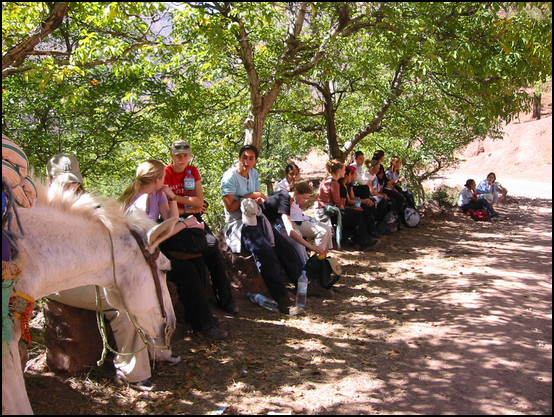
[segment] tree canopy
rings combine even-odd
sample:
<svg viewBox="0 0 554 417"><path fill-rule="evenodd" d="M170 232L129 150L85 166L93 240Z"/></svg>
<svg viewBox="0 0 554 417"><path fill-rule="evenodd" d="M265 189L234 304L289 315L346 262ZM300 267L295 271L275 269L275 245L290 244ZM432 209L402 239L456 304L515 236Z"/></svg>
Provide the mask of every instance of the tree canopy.
<svg viewBox="0 0 554 417"><path fill-rule="evenodd" d="M551 3L451 2L438 3L370 2L285 3L245 2L130 3L126 2L3 2L2 48L3 58L3 132L21 144L36 168L41 171L49 157L58 152L71 152L78 157L91 186L107 194L119 195L124 184L130 181L137 163L151 156L168 162L169 144L179 137L191 142L210 202L219 202L219 180L223 171L232 164L240 145L253 142L262 152L259 167L266 183L280 176L287 159L300 159L313 148L325 150L330 158L346 159L357 148L371 154L376 148L403 157L413 185L452 163L454 152L478 137L499 137L501 125L532 105L532 95L523 88L537 86L551 78L552 32Z"/></svg>

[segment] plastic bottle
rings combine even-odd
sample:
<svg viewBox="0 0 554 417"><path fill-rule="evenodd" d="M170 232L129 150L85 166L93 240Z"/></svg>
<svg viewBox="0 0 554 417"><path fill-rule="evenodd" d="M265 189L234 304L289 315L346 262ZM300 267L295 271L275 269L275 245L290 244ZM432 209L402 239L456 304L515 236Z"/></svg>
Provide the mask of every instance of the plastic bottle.
<svg viewBox="0 0 554 417"><path fill-rule="evenodd" d="M361 198L359 197L357 197L354 205L356 208L360 208L361 206Z"/></svg>
<svg viewBox="0 0 554 417"><path fill-rule="evenodd" d="M306 273L307 272L303 270L301 275L298 280L297 288L296 301L296 306L299 307L305 307L306 303L307 295L308 279Z"/></svg>
<svg viewBox="0 0 554 417"><path fill-rule="evenodd" d="M184 179L184 196L192 197L195 196L195 180L193 175L192 174L190 169L189 168L186 172ZM187 206L185 207L187 208L191 208L193 207Z"/></svg>
<svg viewBox="0 0 554 417"><path fill-rule="evenodd" d="M408 187L407 181L403 181L405 182L402 182L402 191L405 191L403 192L407 191L407 187Z"/></svg>
<svg viewBox="0 0 554 417"><path fill-rule="evenodd" d="M269 310L274 312L278 312L278 306L277 302L270 298L266 297L261 294L255 294L247 293L247 295L253 303L258 304L263 307Z"/></svg>

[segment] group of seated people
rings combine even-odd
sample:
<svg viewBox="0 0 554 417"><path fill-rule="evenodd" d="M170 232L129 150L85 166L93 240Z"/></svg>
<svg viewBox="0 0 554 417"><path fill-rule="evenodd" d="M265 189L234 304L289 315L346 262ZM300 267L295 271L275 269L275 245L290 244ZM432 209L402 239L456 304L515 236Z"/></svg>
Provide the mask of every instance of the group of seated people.
<svg viewBox="0 0 554 417"><path fill-rule="evenodd" d="M285 169L285 178L277 183L272 193L267 196L262 193L256 165L259 156L257 147L245 145L239 151L237 164L224 173L220 184L225 216L223 237L232 253L251 255L271 297L276 301L280 312L293 315L299 312L288 286L290 281L295 287L310 254L323 258L335 247L366 251L377 244L380 235L377 226L388 213L393 212L400 218L405 207L415 207L413 196L406 188L406 179L398 175L403 161L398 157L392 157L387 170L383 167L384 151L376 151L371 160L366 160L362 151L355 152L351 163L347 165L337 159L326 163L327 176L320 182L316 195L308 182L298 181L301 169L292 162ZM212 339L225 339L229 334L219 327L219 318L213 314L206 289L206 278L210 280L215 300L221 309L233 315L239 312L230 286L229 273L224 264L219 242L201 216L207 210L199 170L191 164L192 150L188 141L178 140L171 145L171 163L167 165L158 160L150 159L139 164L135 178L119 198L127 211L141 210L155 222L179 216L170 238L160 244L160 249L170 259L172 267L167 279L175 283L179 297L185 309L185 319L195 332ZM122 351L141 352L130 355L115 355L114 364L119 381L139 390L148 391L155 387L149 380L151 373L148 353L140 349L142 342L125 316L116 312L107 318L111 320L116 342ZM51 187L81 193L83 180L77 160L70 154L60 154L51 158L46 168ZM460 205L465 211L471 208L485 208L491 217L497 216L491 205L497 201L494 172L477 189L482 198L477 197L475 180L469 180L460 196ZM91 291L82 288L51 294L50 299L77 307L95 309ZM181 358L170 351L156 352L156 359L175 365ZM317 281L311 280L307 294L327 294ZM303 211L313 203L313 217ZM187 251L192 245L198 245L198 250Z"/></svg>
<svg viewBox="0 0 554 417"><path fill-rule="evenodd" d="M324 258L334 246L333 239L337 248L351 248L365 251L377 244L379 235L377 224L391 211L401 214L407 205L413 205L413 195L399 186L407 180L398 174L402 163L400 158L393 158L387 172L382 166L385 152L377 151L372 159L365 163L367 171L363 172L364 158L363 152L357 152L353 163L349 166L337 160L330 160L326 166L328 176L320 182L315 199L310 183L298 182L299 168L294 162L285 167L285 178L276 184L274 192L267 196L262 193L258 173L255 167L259 155L256 146L246 145L239 150L238 164L225 172L221 181L221 194L224 202L225 224L223 235L232 252L251 254L270 294L277 303L279 311L288 314L297 314L294 298L287 288L289 280L295 287L310 253ZM309 283L308 294L322 294L316 279ZM306 215L302 210L314 201L314 217ZM362 172L362 178L358 180L358 172Z"/></svg>
<svg viewBox="0 0 554 417"><path fill-rule="evenodd" d="M499 197L498 186L495 173L492 172L487 175L487 178L482 181L477 185L475 179L468 179L464 185L464 189L460 192L457 203L464 213L468 213L472 210L482 210L486 212L488 217L489 218L494 221L504 219L494 210L493 205L498 203Z"/></svg>

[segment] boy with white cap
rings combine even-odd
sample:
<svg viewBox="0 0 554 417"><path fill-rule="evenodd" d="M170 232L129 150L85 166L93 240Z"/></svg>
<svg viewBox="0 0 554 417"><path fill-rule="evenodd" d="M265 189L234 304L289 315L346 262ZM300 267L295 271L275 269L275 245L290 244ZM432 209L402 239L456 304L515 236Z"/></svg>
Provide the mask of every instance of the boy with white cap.
<svg viewBox="0 0 554 417"><path fill-rule="evenodd" d="M268 198L260 190L259 174L255 168L258 156L258 149L251 145L245 145L240 149L238 165L227 170L224 174L221 181L221 192L224 204L225 220L224 236L228 245L233 252L240 253L243 248L252 254L259 272L271 295L277 303L280 311L289 314L297 314L298 310L294 305L294 299L287 289L283 275L284 271L292 283L296 283L302 269L302 264L293 246L279 233L273 233L273 229L257 205Z"/></svg>

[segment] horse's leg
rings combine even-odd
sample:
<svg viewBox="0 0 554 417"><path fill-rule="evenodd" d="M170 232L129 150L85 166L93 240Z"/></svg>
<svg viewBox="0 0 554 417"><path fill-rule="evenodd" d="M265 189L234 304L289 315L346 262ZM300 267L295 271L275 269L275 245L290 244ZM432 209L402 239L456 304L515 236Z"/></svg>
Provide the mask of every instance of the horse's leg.
<svg viewBox="0 0 554 417"><path fill-rule="evenodd" d="M10 350L2 359L2 414L11 415L32 415L33 413L26 390L21 363L18 345L18 341L21 335L20 328L20 323L19 319L14 319L14 326L13 337L9 345Z"/></svg>

